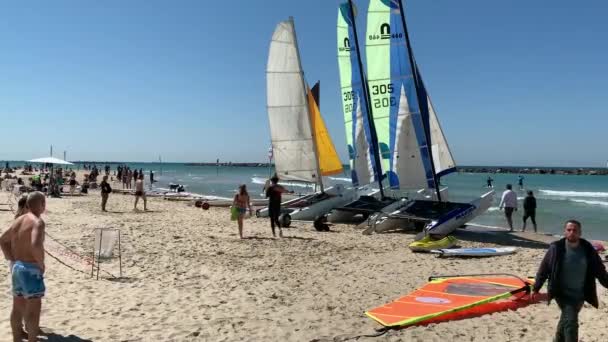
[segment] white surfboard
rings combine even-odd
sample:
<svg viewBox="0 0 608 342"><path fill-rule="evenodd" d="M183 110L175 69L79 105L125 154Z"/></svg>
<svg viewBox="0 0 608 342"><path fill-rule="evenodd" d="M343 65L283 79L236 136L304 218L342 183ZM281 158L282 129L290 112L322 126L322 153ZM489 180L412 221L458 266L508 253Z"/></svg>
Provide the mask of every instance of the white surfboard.
<svg viewBox="0 0 608 342"><path fill-rule="evenodd" d="M431 253L440 254L441 257L481 257L498 256L503 255L512 254L516 252L517 248L513 247L500 247L496 248L466 248L444 249L431 250Z"/></svg>

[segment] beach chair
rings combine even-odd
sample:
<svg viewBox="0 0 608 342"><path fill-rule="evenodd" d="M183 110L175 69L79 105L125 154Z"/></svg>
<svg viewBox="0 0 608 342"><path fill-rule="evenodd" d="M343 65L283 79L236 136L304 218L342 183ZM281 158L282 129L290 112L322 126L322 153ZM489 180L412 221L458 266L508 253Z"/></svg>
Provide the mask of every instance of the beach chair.
<svg viewBox="0 0 608 342"><path fill-rule="evenodd" d="M93 255L93 261L91 267L91 277L93 277L96 269L96 278L99 279L99 273L102 262L110 261L115 257L114 254L115 249L118 249L118 256L120 277L122 277L122 263L121 240L121 233L119 229L113 228L96 228L94 232Z"/></svg>

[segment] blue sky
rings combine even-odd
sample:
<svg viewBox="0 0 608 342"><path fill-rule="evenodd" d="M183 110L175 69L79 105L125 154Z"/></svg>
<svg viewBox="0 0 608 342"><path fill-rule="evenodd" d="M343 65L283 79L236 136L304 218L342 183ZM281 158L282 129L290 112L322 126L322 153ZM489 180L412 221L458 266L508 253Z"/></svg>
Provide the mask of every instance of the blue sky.
<svg viewBox="0 0 608 342"><path fill-rule="evenodd" d="M165 161L210 161L214 160L263 161L270 141L266 111L265 69L270 37L277 23L294 15L306 77L310 84L321 79L321 110L344 162L346 158L335 44L338 0L285 1L273 0L200 1L114 1L92 2L55 0L35 3L19 2L5 3L0 14L0 122L1 132L0 159L28 159L47 155L51 142L59 155L66 149L70 160L155 161L160 153ZM583 2L555 1L410 0L406 2L408 25L415 55L458 165L605 165L608 122L606 104L608 45L607 2L588 0ZM358 1L360 36L364 35L367 1Z"/></svg>

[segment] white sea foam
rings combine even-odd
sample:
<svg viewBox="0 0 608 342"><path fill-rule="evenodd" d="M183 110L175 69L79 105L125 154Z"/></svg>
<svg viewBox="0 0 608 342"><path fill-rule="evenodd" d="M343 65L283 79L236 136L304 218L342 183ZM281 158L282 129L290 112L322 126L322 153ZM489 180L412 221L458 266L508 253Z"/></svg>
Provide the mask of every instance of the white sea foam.
<svg viewBox="0 0 608 342"><path fill-rule="evenodd" d="M564 191L548 190L540 189L539 191L545 195L551 196L572 197L581 197L602 198L608 198L608 192L595 192L573 191Z"/></svg>
<svg viewBox="0 0 608 342"><path fill-rule="evenodd" d="M570 201L592 205L604 206L608 207L608 202L604 201L585 200L577 199L570 199Z"/></svg>
<svg viewBox="0 0 608 342"><path fill-rule="evenodd" d="M498 211L499 209L499 207L491 207L486 210L489 212Z"/></svg>
<svg viewBox="0 0 608 342"><path fill-rule="evenodd" d="M347 182L351 182L351 179L350 178L342 177L328 177L329 179L339 181Z"/></svg>
<svg viewBox="0 0 608 342"><path fill-rule="evenodd" d="M284 186L288 186L306 188L314 188L314 184L305 183L293 182L284 182L280 181L279 184ZM253 184L259 184L264 185L266 181L266 179L265 178L257 177L252 177L251 179Z"/></svg>

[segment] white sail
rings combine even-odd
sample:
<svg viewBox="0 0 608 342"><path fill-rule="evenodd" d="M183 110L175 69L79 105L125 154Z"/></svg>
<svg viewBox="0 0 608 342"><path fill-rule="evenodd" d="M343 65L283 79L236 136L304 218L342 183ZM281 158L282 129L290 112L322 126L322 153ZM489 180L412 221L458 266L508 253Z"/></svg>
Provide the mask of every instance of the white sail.
<svg viewBox="0 0 608 342"><path fill-rule="evenodd" d="M402 85L400 88L400 96L397 120L396 136L395 145L392 163L394 170L399 176L399 185L401 189L421 189L427 187L427 177L421 156L419 143L413 120L415 115L421 116L419 113L411 113L405 89Z"/></svg>
<svg viewBox="0 0 608 342"><path fill-rule="evenodd" d="M267 81L267 104L273 152L277 174L283 180L291 180L318 183L318 168L311 128L305 89L295 34L293 20L280 22L274 32L270 46L266 73Z"/></svg>
<svg viewBox="0 0 608 342"><path fill-rule="evenodd" d="M440 176L456 171L456 165L440 125L436 112L429 97L428 98L428 102L431 138L431 148L436 174Z"/></svg>

